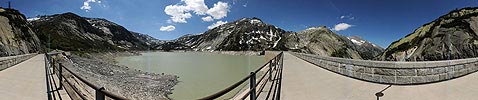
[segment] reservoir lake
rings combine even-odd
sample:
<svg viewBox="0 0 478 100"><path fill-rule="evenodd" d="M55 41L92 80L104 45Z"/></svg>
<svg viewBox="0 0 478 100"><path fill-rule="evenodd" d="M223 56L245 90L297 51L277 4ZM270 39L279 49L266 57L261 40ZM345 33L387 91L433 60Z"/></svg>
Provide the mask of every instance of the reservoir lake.
<svg viewBox="0 0 478 100"><path fill-rule="evenodd" d="M250 72L255 70L264 64L266 60L264 56L242 56L211 53L199 52L146 52L139 56L117 57L116 60L120 65L124 65L129 67L147 72L155 73L159 74L164 73L179 76L179 83L174 87L173 94L169 95L171 99L182 100L187 100L196 99L210 95L219 91L233 84L248 75ZM234 93L238 92L240 88L229 93L221 98L224 99L234 96Z"/></svg>

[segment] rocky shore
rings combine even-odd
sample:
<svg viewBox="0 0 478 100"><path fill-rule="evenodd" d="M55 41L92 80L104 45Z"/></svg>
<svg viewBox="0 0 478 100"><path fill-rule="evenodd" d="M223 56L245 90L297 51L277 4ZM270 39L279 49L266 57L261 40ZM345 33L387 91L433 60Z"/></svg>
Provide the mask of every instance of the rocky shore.
<svg viewBox="0 0 478 100"><path fill-rule="evenodd" d="M214 52L210 52L213 53L223 54L234 55L238 55L253 56L260 56L261 51L212 51Z"/></svg>
<svg viewBox="0 0 478 100"><path fill-rule="evenodd" d="M108 61L97 59L100 58L113 58L117 56L125 56L130 55L135 53L128 52L130 53L107 53L102 55L90 56L94 58L86 58L75 55L69 55L68 59L63 59L61 62L68 68L77 73L94 84L105 87L107 91L110 91L116 94L121 95L127 98L136 99L153 99L166 100L171 99L167 96L172 93L173 88L179 81L177 76L173 75L169 75L150 73L145 72L138 70L133 69L123 66L117 65ZM92 90L90 93L94 93Z"/></svg>
<svg viewBox="0 0 478 100"><path fill-rule="evenodd" d="M234 55L252 56L260 56L261 51L196 51L180 50L175 50L170 52L198 52L213 53L219 54ZM166 51L162 51L160 52L164 52Z"/></svg>
<svg viewBox="0 0 478 100"><path fill-rule="evenodd" d="M115 52L110 52L94 53L80 53L82 54L77 53L74 55L81 55L81 57L97 60L104 62L115 63L117 63L115 59L116 57L127 56L134 56L141 55L141 53L146 52L152 52L150 51L119 51Z"/></svg>

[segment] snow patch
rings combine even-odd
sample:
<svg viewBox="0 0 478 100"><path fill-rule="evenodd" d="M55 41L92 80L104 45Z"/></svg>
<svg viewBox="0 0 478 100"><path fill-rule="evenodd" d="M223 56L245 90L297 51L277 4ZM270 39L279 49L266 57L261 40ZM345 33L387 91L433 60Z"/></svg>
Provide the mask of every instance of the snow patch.
<svg viewBox="0 0 478 100"><path fill-rule="evenodd" d="M311 27L305 30L309 30L318 29L316 27Z"/></svg>
<svg viewBox="0 0 478 100"><path fill-rule="evenodd" d="M261 21L256 19L253 19L249 21L251 22L249 23L254 24L261 23Z"/></svg>
<svg viewBox="0 0 478 100"><path fill-rule="evenodd" d="M275 41L273 47L272 48L276 47L278 43L281 39L281 37L279 37L279 39Z"/></svg>
<svg viewBox="0 0 478 100"><path fill-rule="evenodd" d="M380 46L378 46L374 44L371 45L378 48Z"/></svg>
<svg viewBox="0 0 478 100"><path fill-rule="evenodd" d="M348 37L346 37L354 43L354 44L361 45L365 43L367 41L361 40L356 40Z"/></svg>
<svg viewBox="0 0 478 100"><path fill-rule="evenodd" d="M272 41L272 38L276 36L274 34L272 30L273 29L269 30L269 34L268 32L269 37L269 41Z"/></svg>
<svg viewBox="0 0 478 100"><path fill-rule="evenodd" d="M260 39L265 40L267 39L265 37L261 35L260 38Z"/></svg>
<svg viewBox="0 0 478 100"><path fill-rule="evenodd" d="M31 18L27 19L27 21L33 21L41 19L39 18Z"/></svg>

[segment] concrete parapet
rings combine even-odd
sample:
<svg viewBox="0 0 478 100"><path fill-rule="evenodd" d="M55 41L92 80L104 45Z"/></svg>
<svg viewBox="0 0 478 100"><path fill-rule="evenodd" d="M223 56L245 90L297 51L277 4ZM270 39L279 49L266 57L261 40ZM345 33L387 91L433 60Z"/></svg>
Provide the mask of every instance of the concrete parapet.
<svg viewBox="0 0 478 100"><path fill-rule="evenodd" d="M404 85L421 84L443 81L463 76L478 71L478 58L460 59L455 60L439 61L406 62L380 61L364 60L348 59L332 57L327 57L309 54L290 52L293 55L304 60L323 68L336 73L350 77L362 80L367 81L378 83L389 84Z"/></svg>
<svg viewBox="0 0 478 100"><path fill-rule="evenodd" d="M15 65L29 59L30 58L34 57L37 54L35 53L33 54L26 54L14 56L2 57L0 59L0 71L6 69Z"/></svg>

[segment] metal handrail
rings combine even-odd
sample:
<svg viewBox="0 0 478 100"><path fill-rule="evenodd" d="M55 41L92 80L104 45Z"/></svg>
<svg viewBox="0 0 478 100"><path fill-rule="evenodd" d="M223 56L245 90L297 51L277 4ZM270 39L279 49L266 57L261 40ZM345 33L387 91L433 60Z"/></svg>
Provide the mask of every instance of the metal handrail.
<svg viewBox="0 0 478 100"><path fill-rule="evenodd" d="M59 69L57 69L61 72L62 69L64 69L68 71L70 73L75 77L79 79L79 80L95 90L95 94L96 100L105 100L105 96L106 96L112 99L119 100L128 100L127 98L117 95L109 91L105 91L107 90L105 88L94 84L87 80L82 77L81 77L76 73L75 73L68 68L67 68L61 63L59 63ZM48 59L49 56L51 58L51 55L64 54L64 52L59 52L57 53L50 53L46 54L47 58L47 62L52 65L54 65L51 60L52 59ZM61 81L63 77L61 76L64 76L63 73L61 73L57 74L60 75L60 79ZM61 85L63 85L62 83Z"/></svg>
<svg viewBox="0 0 478 100"><path fill-rule="evenodd" d="M275 68L282 70L283 64L282 59L283 61L283 52L281 52L273 58L256 70L250 73L252 74L248 75L232 85L220 91L205 97L198 99L201 100L210 100L218 98L226 94L240 86L240 85L245 83L246 80L250 80L250 89L247 93L242 99L243 99L249 95L251 100L256 100L258 96L255 92L258 85L264 78L265 75L269 75L267 74L268 72L270 76L272 73L272 65L269 64L277 63L273 66L275 66ZM269 71L265 71L267 72L260 78L259 83L256 83L256 73L257 73L265 67L267 66L268 64L270 67ZM280 92L280 82L282 75L279 75L280 79L277 85L279 85L279 89L278 91ZM276 73L281 74L282 74L282 71L276 71ZM277 81L272 81L273 83ZM276 64L279 63L280 63L280 65ZM278 96L281 94L277 94ZM279 67L281 68L276 68Z"/></svg>
<svg viewBox="0 0 478 100"><path fill-rule="evenodd" d="M269 72L269 75L272 75L272 66L275 66L274 69L280 69L276 71L275 72L274 78L276 78L277 73L280 80L276 81L272 79L269 79L273 77L266 78L271 80L274 84L270 87L272 90L272 86L274 86L274 93L273 94L275 98L276 94L278 97L275 99L280 99L280 86L281 81L282 77L283 57L283 52L281 52L273 58L259 68L254 71L249 75L243 78L239 81L232 85L216 93L200 99L201 100L208 100L215 99L224 95L228 93L238 87L246 81L252 79L250 88L254 90L248 90L248 96L249 94L251 100L255 100L260 94L260 93L256 95L255 91L258 85L264 78ZM85 79L64 66L63 65L62 63L59 63L58 70L60 71L59 76L60 80L65 77L64 76L62 72L61 74L61 70L64 69L66 70L79 80L95 90L96 98L96 100L104 100L105 96L109 97L113 99L122 100L126 100L127 98L117 95L111 92L105 90L105 88L94 84ZM52 55L64 54L64 52L57 52L55 53L51 53L45 54L47 63L46 66L47 69L49 65L54 65L55 62L52 61L51 56ZM264 73L264 74L256 84L255 80L256 82L256 73L257 73L267 66L270 66L270 69ZM264 89L261 85L260 90ZM49 96L49 100L50 98L50 94L48 94ZM275 91L278 91L277 94ZM47 71L47 73L51 73L49 72ZM63 85L62 83L61 86Z"/></svg>
<svg viewBox="0 0 478 100"><path fill-rule="evenodd" d="M46 79L45 77L46 81L47 93L48 100L49 100L53 99L51 97L51 89L50 91L51 86L50 81L50 77L48 76L50 73L49 68L50 70L49 65L50 67L49 63L50 65L49 59L46 53L45 54L45 58L44 56L45 62L45 71Z"/></svg>

